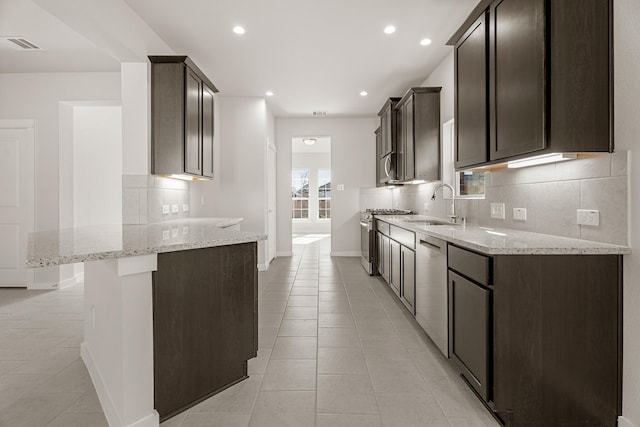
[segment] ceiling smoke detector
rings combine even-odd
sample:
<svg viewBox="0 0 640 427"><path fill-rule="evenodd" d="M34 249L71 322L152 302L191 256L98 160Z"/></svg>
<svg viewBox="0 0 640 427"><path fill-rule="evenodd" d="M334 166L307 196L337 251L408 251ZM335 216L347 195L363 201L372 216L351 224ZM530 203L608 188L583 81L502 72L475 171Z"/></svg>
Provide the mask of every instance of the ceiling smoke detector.
<svg viewBox="0 0 640 427"><path fill-rule="evenodd" d="M3 36L5 37L0 37L0 39L5 47L11 48L13 50L42 50L39 46L29 41L22 37L14 36Z"/></svg>
<svg viewBox="0 0 640 427"><path fill-rule="evenodd" d="M325 111L313 111L313 116L327 116L328 113Z"/></svg>

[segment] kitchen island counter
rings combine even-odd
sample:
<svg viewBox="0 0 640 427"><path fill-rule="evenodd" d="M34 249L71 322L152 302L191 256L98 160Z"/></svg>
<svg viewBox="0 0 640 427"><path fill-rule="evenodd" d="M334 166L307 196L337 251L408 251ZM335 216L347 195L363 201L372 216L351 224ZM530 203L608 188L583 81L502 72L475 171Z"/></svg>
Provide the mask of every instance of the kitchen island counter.
<svg viewBox="0 0 640 427"><path fill-rule="evenodd" d="M105 225L32 233L29 237L27 266L35 268L83 262L84 266L84 339L81 345L81 356L90 375L109 425L120 427L157 427L159 423L187 409L202 400L247 377L247 361L257 355L257 242L267 238L264 234L239 230L240 218L192 218L145 225Z"/></svg>

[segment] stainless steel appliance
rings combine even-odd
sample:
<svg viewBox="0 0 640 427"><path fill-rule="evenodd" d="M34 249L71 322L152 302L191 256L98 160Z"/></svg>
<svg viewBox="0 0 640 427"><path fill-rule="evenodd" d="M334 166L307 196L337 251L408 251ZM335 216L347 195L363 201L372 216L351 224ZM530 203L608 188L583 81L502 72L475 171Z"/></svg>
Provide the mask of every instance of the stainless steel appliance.
<svg viewBox="0 0 640 427"><path fill-rule="evenodd" d="M413 213L409 210L397 209L366 209L360 213L361 244L362 262L363 268L367 271L369 275L377 275L378 273L376 268L377 262L376 256L375 227L375 215L404 215Z"/></svg>
<svg viewBox="0 0 640 427"><path fill-rule="evenodd" d="M415 302L416 320L444 355L448 358L448 313L447 268L447 246L445 241L426 235L418 235L416 239L418 243L416 247L416 279Z"/></svg>

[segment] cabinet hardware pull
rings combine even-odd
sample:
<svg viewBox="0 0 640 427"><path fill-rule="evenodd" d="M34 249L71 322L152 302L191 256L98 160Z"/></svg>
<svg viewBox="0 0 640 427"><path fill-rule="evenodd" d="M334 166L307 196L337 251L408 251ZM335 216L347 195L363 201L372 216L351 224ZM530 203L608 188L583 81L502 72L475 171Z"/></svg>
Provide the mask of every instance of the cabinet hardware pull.
<svg viewBox="0 0 640 427"><path fill-rule="evenodd" d="M437 245L431 243L423 240L420 240L420 244L426 247L429 247L438 250L438 251L441 250L441 247Z"/></svg>

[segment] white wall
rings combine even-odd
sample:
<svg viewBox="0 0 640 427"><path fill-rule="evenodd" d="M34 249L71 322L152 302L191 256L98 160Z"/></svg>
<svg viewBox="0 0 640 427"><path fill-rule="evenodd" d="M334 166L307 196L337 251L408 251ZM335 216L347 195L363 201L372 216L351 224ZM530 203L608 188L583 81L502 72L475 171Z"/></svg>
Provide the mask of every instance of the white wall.
<svg viewBox="0 0 640 427"><path fill-rule="evenodd" d="M640 2L636 0L615 0L614 7L615 109L615 138L616 150L629 150L629 244L634 252L630 255L625 256L624 266L623 351L623 414L628 424L621 423L620 425L640 427L640 312L637 307L640 300L640 225L638 221L640 209L640 122L637 115L640 99L640 86L637 81L640 74L640 51L637 44L640 39Z"/></svg>
<svg viewBox="0 0 640 427"><path fill-rule="evenodd" d="M35 179L36 231L58 229L59 225L59 102L64 101L103 100L120 100L120 73L37 73L33 74L0 74L0 119L35 119L35 165L36 175ZM36 270L36 283L57 284L59 280L58 267Z"/></svg>
<svg viewBox="0 0 640 427"><path fill-rule="evenodd" d="M74 227L104 224L122 224L122 186L121 182L122 174L122 119L120 107L82 107L74 107L73 122L74 126L73 151Z"/></svg>
<svg viewBox="0 0 640 427"><path fill-rule="evenodd" d="M287 189L291 188L292 138L308 135L325 135L331 137L332 200L331 243L331 254L335 256L360 256L359 193L361 187L368 187L375 183L375 131L380 121L376 118L276 118L276 135L278 150L278 162L277 185L279 189ZM280 255L290 254L292 249L291 237L292 229L290 214L290 192L280 191L278 195L277 250ZM337 191L337 185L344 185L344 191Z"/></svg>
<svg viewBox="0 0 640 427"><path fill-rule="evenodd" d="M273 116L263 98L249 97L218 97L216 107L219 117L216 129L217 138L214 142L215 168L213 181L190 183L191 204L194 208L191 216L242 217L241 229L267 234L267 195L265 190L266 162L266 152L269 137L273 138L272 130ZM266 265L266 242L261 240L258 244L258 264L262 266Z"/></svg>
<svg viewBox="0 0 640 427"><path fill-rule="evenodd" d="M292 220L292 232L296 234L303 233L331 233L331 219L318 219L318 192L315 190L318 186L318 169L331 169L331 153L293 153L292 158L292 168L297 169L309 169L310 176L309 213L309 219L298 219Z"/></svg>

